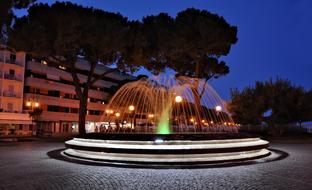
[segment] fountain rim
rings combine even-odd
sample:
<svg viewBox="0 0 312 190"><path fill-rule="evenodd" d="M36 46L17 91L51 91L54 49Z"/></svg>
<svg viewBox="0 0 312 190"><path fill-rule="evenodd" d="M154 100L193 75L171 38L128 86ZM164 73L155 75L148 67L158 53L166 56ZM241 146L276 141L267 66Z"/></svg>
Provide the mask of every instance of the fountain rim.
<svg viewBox="0 0 312 190"><path fill-rule="evenodd" d="M74 138L88 139L101 140L117 140L124 141L122 140L129 141L154 141L158 139L165 141L181 140L185 141L189 140L191 141L214 140L220 140L241 139L256 138L260 138L260 136L258 135L247 133L236 133L224 132L220 132L218 133L176 133L168 134L146 133L86 133L88 134L74 136Z"/></svg>
<svg viewBox="0 0 312 190"><path fill-rule="evenodd" d="M210 163L229 162L256 159L270 155L270 151L268 150L269 142L261 139L258 136L253 138L220 139L208 140L200 140L196 141L188 140L170 140L158 142L156 141L124 140L107 140L91 139L75 138L65 142L65 147L64 154L69 157L93 161L94 160L103 162L122 163L150 164L163 165L185 165L199 163Z"/></svg>

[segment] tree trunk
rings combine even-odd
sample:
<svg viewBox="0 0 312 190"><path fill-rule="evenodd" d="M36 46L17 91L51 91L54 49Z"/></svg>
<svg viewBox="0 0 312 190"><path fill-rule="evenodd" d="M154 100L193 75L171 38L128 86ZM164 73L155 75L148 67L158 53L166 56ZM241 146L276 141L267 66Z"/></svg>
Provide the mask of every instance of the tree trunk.
<svg viewBox="0 0 312 190"><path fill-rule="evenodd" d="M280 126L276 125L273 118L272 119L272 115L268 122L269 128L269 130L272 136L280 136Z"/></svg>
<svg viewBox="0 0 312 190"><path fill-rule="evenodd" d="M88 95L85 95L85 92L84 95L80 100L79 105L79 124L78 122L79 135L85 135L86 133L85 125L86 121L87 109L87 103Z"/></svg>
<svg viewBox="0 0 312 190"><path fill-rule="evenodd" d="M195 119L197 123L197 129L198 131L202 131L201 117L202 111L201 103L201 99L198 93L198 88L199 82L197 81L196 83L191 89L193 95L195 108Z"/></svg>

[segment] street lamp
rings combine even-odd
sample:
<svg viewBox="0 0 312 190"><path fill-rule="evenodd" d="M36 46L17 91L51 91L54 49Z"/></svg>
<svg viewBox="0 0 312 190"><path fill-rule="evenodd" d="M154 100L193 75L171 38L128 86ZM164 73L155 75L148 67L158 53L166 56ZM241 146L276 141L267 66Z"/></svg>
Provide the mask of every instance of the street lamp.
<svg viewBox="0 0 312 190"><path fill-rule="evenodd" d="M26 106L31 108L32 112L34 108L38 108L40 104L38 103L40 102L36 102L32 101L34 102L30 101L27 101L26 104Z"/></svg>
<svg viewBox="0 0 312 190"><path fill-rule="evenodd" d="M35 102L34 105L35 107L39 107L39 103L37 102Z"/></svg>
<svg viewBox="0 0 312 190"><path fill-rule="evenodd" d="M35 122L38 129L38 127L39 117L42 112L42 110L38 107L40 106L39 102L35 101L34 102L34 97L31 102L30 100L26 102L26 106L29 108L30 108L29 114L30 118L31 116L32 122ZM42 125L40 125L40 131L37 131L41 133L43 132L42 129ZM38 134L39 133L35 134L38 135ZM34 128L33 130L35 130Z"/></svg>
<svg viewBox="0 0 312 190"><path fill-rule="evenodd" d="M26 106L29 107L31 106L31 102L29 100L27 103L26 101Z"/></svg>
<svg viewBox="0 0 312 190"><path fill-rule="evenodd" d="M130 105L129 108L130 111L132 111L136 108L132 105Z"/></svg>
<svg viewBox="0 0 312 190"><path fill-rule="evenodd" d="M223 109L222 108L220 105L217 105L215 108L216 111L219 112Z"/></svg>
<svg viewBox="0 0 312 190"><path fill-rule="evenodd" d="M183 100L181 96L176 96L175 98L175 102L178 103L182 102L182 100Z"/></svg>
<svg viewBox="0 0 312 190"><path fill-rule="evenodd" d="M216 116L217 114L217 121L220 122L221 122L222 118L221 120L219 112L220 113L222 109L222 107L220 105L217 105L215 108L215 109L217 112Z"/></svg>
<svg viewBox="0 0 312 190"><path fill-rule="evenodd" d="M135 114L134 116L132 113L134 110L136 108L132 105L131 104L128 108L130 111L132 116L133 115L133 117L134 118L130 118L131 120L131 128L133 129L135 125ZM133 119L133 122L132 120Z"/></svg>

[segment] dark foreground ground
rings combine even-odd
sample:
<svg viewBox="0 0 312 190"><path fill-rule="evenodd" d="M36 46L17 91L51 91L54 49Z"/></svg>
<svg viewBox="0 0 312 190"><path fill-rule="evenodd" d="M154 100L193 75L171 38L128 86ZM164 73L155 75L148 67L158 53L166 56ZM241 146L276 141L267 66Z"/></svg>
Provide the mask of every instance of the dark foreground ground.
<svg viewBox="0 0 312 190"><path fill-rule="evenodd" d="M0 190L5 189L103 189L178 189L271 189L293 189L298 190L303 189L312 190L312 137L288 137L276 139L271 141L271 148L285 152L283 159L274 161L231 166L184 169L159 169L137 168L127 168L107 166L97 166L74 163L49 157L47 153L51 151L64 148L63 142L53 142L49 140L37 140L29 142L0 142Z"/></svg>

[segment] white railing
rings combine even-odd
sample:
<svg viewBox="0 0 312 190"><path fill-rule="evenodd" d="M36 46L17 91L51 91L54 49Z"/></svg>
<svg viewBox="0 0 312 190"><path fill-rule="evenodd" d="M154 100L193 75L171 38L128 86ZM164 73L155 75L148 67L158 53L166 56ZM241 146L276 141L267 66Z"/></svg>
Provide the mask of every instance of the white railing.
<svg viewBox="0 0 312 190"><path fill-rule="evenodd" d="M17 60L7 59L6 58L5 63L7 63L17 65L22 66Z"/></svg>
<svg viewBox="0 0 312 190"><path fill-rule="evenodd" d="M14 93L16 92L4 91L3 94L3 96L7 97L11 97L20 98L21 97L20 94Z"/></svg>
<svg viewBox="0 0 312 190"><path fill-rule="evenodd" d="M22 77L19 75L15 75L7 73L5 73L4 76L5 79L14 80L18 81L22 81Z"/></svg>

